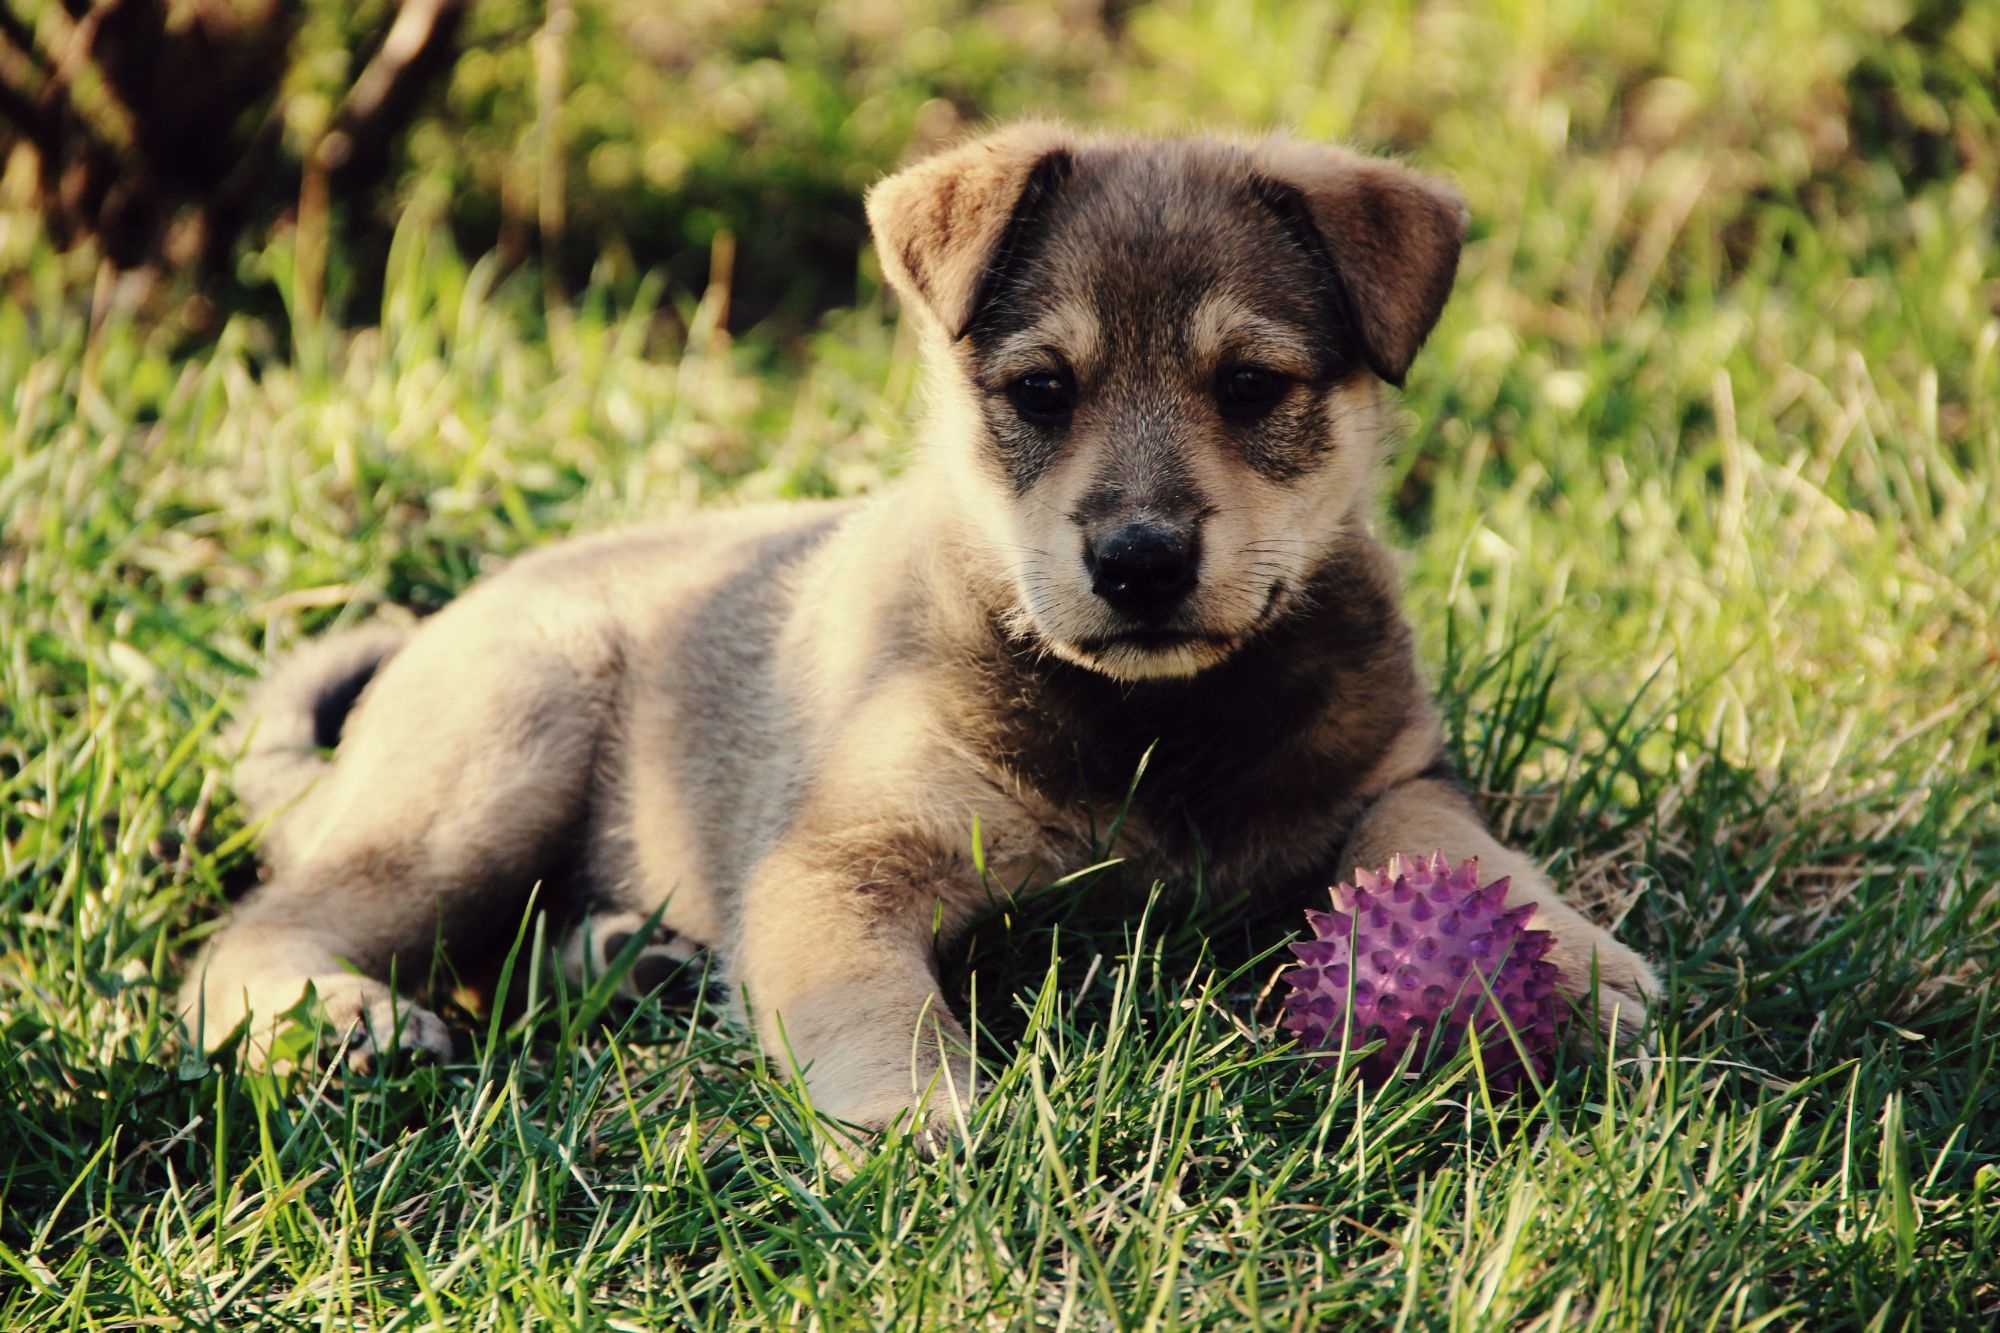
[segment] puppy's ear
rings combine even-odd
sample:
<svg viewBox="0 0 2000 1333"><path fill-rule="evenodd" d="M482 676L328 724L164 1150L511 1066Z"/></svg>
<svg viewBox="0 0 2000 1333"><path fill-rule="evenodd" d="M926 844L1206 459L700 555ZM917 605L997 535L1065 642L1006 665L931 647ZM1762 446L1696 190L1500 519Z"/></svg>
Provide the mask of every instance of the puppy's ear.
<svg viewBox="0 0 2000 1333"><path fill-rule="evenodd" d="M1383 379L1399 387L1415 355L1437 321L1450 292L1469 215L1461 198L1450 186L1391 162L1332 147L1272 138L1255 149L1260 195L1303 242L1327 263L1370 367Z"/></svg>
<svg viewBox="0 0 2000 1333"><path fill-rule="evenodd" d="M950 339L961 337L990 298L1031 213L1070 171L1072 136L1059 126L1038 122L1015 125L924 160L878 183L867 195L867 212L885 275L905 302L923 313Z"/></svg>

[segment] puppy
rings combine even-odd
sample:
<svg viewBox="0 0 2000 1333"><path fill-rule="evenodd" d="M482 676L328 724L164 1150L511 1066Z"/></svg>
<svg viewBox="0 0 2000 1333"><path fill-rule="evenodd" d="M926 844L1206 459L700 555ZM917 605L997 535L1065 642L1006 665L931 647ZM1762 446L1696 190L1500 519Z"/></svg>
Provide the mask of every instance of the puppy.
<svg viewBox="0 0 2000 1333"><path fill-rule="evenodd" d="M1565 903L1535 865L1494 841L1451 770L1369 515L1386 414L1382 385L1399 385L1448 298L1467 216L1454 191L1398 165L1311 143L1085 137L1051 124L1020 124L925 160L876 186L867 207L886 276L921 327L930 403L919 457L894 487L866 501L724 511L577 541L522 559L411 632L379 626L310 647L268 681L249 713L237 788L267 830L268 879L196 963L182 1000L192 1028L211 1046L244 1027L256 1054L309 987L360 1063L393 1046L447 1054L445 1025L391 986L422 983L440 943L461 975L478 978L512 939L530 895L577 924L567 956L578 971L605 964L657 915L658 934L640 943L640 983L694 945L712 946L768 1050L801 1070L820 1110L851 1125L946 1136L974 1083L963 1030L937 983L933 955L1006 887L1081 865L1103 829L1160 873L1270 894L1304 894L1396 852L1478 858L1557 940L1553 957L1576 992L1635 1027L1656 984L1646 962Z"/></svg>

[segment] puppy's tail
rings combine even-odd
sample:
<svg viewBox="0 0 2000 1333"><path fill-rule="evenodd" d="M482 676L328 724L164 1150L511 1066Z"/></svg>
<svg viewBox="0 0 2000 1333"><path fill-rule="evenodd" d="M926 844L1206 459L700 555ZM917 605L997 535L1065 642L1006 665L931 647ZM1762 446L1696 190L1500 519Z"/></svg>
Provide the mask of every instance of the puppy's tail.
<svg viewBox="0 0 2000 1333"><path fill-rule="evenodd" d="M312 641L279 663L258 687L224 739L229 751L238 755L232 784L256 821L287 809L330 765L326 754L337 745L345 722L367 684L414 632L413 627L377 622Z"/></svg>

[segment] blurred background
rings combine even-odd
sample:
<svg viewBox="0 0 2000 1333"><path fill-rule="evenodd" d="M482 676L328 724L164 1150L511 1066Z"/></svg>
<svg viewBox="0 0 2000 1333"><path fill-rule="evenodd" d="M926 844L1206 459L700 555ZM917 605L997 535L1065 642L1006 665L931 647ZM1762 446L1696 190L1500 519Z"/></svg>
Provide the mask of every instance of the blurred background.
<svg viewBox="0 0 2000 1333"><path fill-rule="evenodd" d="M1753 263L1768 239L1749 202L1781 202L1834 243L1854 208L2000 171L1995 93L2000 7L1974 0L1601 4L1580 0L1343 4L1322 0L1056 0L1042 4L979 4L956 0L342 0L0 0L0 200L38 216L47 241L136 276L120 293L160 304L197 333L232 309L298 308L371 322L397 221L445 227L460 252L543 266L555 291L664 274L669 308L727 272L731 327L799 331L865 285L860 191L897 163L992 119L1037 112L1145 129L1275 125L1410 156L1461 181L1483 232L1501 232L1522 267L1559 257L1584 288L1563 291L1566 317L1630 316L1648 294L1673 300ZM18 217L0 235L0 261L18 286L29 230ZM1991 227L1990 199L1955 222Z"/></svg>

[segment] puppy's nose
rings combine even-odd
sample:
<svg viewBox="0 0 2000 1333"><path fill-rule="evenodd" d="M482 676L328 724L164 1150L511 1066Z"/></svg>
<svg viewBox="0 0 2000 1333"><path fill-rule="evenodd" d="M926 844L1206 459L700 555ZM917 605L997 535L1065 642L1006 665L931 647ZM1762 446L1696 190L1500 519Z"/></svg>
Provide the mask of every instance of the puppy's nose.
<svg viewBox="0 0 2000 1333"><path fill-rule="evenodd" d="M1199 549L1193 531L1151 523L1131 523L1085 541L1084 558L1096 594L1122 613L1142 617L1163 615L1179 603L1195 583Z"/></svg>

